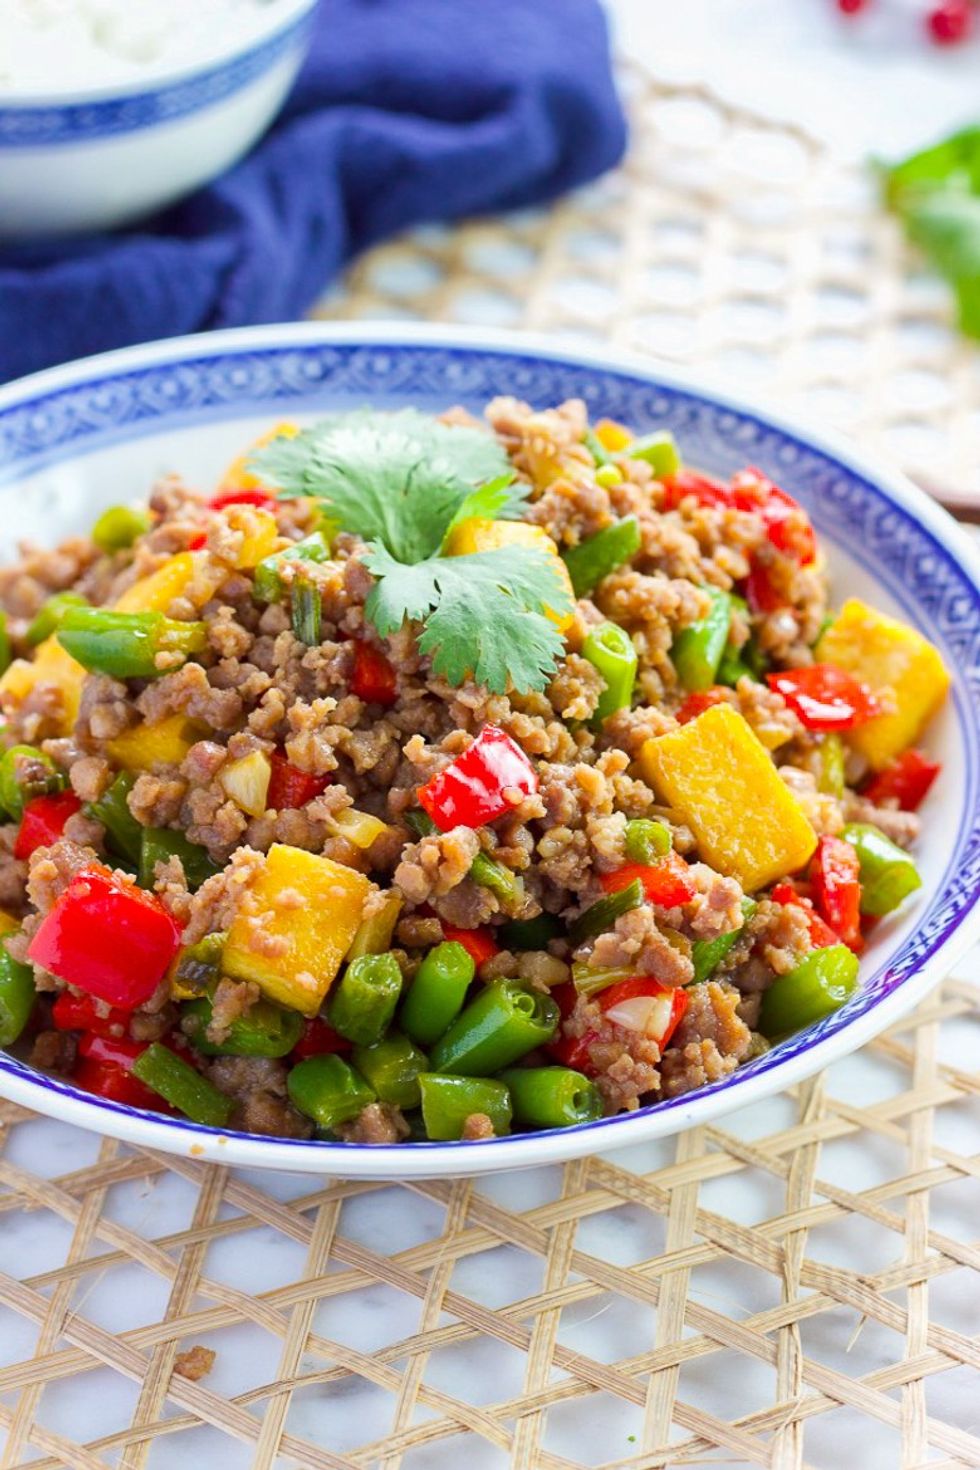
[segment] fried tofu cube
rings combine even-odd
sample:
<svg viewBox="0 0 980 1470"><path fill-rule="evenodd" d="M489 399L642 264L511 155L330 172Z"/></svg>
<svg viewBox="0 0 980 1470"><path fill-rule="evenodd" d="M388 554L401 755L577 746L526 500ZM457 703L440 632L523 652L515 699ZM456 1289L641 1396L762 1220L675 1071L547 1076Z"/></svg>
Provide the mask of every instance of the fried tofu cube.
<svg viewBox="0 0 980 1470"><path fill-rule="evenodd" d="M742 715L726 703L711 707L695 719L664 736L645 741L638 758L641 772L663 802L676 810L694 832L702 859L724 874L738 879L745 891L755 891L803 867L815 851L817 836L798 800L781 779L770 756Z"/></svg>
<svg viewBox="0 0 980 1470"><path fill-rule="evenodd" d="M853 598L846 601L834 622L826 629L817 646L816 658L843 668L869 686L874 693L885 698L893 709L848 732L848 740L865 756L874 770L880 770L918 739L922 729L943 702L951 678L937 649L914 628Z"/></svg>
<svg viewBox="0 0 980 1470"><path fill-rule="evenodd" d="M255 982L269 999L311 1017L317 1014L359 927L371 885L366 877L342 864L291 846L274 844L253 877L229 932L223 953L222 969L230 976Z"/></svg>

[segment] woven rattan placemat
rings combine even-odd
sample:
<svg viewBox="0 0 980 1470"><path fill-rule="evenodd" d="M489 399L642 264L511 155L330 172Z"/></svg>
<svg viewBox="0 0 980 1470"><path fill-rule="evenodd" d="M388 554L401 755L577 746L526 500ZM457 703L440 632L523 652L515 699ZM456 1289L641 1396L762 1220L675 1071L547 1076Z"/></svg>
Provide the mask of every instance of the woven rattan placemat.
<svg viewBox="0 0 980 1470"><path fill-rule="evenodd" d="M980 1466L978 1399L980 991L965 977L953 980L907 1023L794 1092L664 1144L538 1172L467 1182L396 1186L235 1173L131 1149L0 1105L0 1466L89 1470L310 1467L320 1470L554 1470L709 1465L878 1470ZM425 232L377 250L356 267L322 314L419 316L546 329L565 337L657 348L856 431L948 491L974 488L977 457L977 355L952 337L943 293L906 261L891 226L874 215L860 174L838 168L811 140L719 107L712 99L632 80L636 139L625 171L548 213ZM194 1378L193 1347L216 1352L207 1376Z"/></svg>

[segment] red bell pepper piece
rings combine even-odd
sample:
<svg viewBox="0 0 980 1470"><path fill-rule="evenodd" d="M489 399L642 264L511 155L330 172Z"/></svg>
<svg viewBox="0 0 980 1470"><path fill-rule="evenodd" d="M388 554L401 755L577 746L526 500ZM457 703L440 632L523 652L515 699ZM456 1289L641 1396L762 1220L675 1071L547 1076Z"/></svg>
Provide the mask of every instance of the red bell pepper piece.
<svg viewBox="0 0 980 1470"><path fill-rule="evenodd" d="M924 799L941 769L940 763L929 760L924 753L916 749L908 749L886 768L875 776L863 790L862 795L874 804L879 805L890 799L896 799L900 808L907 811L915 811Z"/></svg>
<svg viewBox="0 0 980 1470"><path fill-rule="evenodd" d="M600 992L597 997L600 1008L606 1019L623 1029L640 1033L648 1040L657 1043L662 1053L689 1005L689 995L683 987L665 987L650 976L637 976L617 983Z"/></svg>
<svg viewBox="0 0 980 1470"><path fill-rule="evenodd" d="M861 890L859 858L854 846L839 837L824 834L819 840L811 865L810 874L816 908L842 942L858 952L863 946L860 909Z"/></svg>
<svg viewBox="0 0 980 1470"><path fill-rule="evenodd" d="M665 510L675 509L685 498L692 497L702 506L726 506L732 503L731 491L726 484L706 474L684 468L663 481L663 506Z"/></svg>
<svg viewBox="0 0 980 1470"><path fill-rule="evenodd" d="M218 492L207 501L207 505L213 510L220 510L233 505L247 505L266 509L274 507L277 502L274 495L260 488L246 489L236 489L232 488Z"/></svg>
<svg viewBox="0 0 980 1470"><path fill-rule="evenodd" d="M841 942L840 938L814 909L812 901L788 883L779 883L770 890L770 897L773 901L781 904L798 906L806 911L811 944L813 948L821 948L835 945Z"/></svg>
<svg viewBox="0 0 980 1470"><path fill-rule="evenodd" d="M767 538L776 549L794 558L802 565L810 565L816 558L816 541L813 529L803 508L789 495L778 487L758 469L750 467L736 473L731 482L731 502L739 509L760 515L766 530Z"/></svg>
<svg viewBox="0 0 980 1470"><path fill-rule="evenodd" d="M587 1031L582 1037L573 1037L565 1034L560 1030L544 1049L552 1060L561 1065L580 1072L587 1076L595 1076L596 1070L590 1059L589 1050L592 1043L600 1038L595 1031ZM567 981L551 989L549 993L558 1006L563 1023L570 1016L578 1000L578 992L573 982Z"/></svg>
<svg viewBox="0 0 980 1470"><path fill-rule="evenodd" d="M97 1035L86 1034L79 1040L79 1059L72 1077L73 1082L84 1090L99 1096L136 1107L156 1111L168 1110L163 1100L132 1075L132 1064L150 1043L108 1038Z"/></svg>
<svg viewBox="0 0 980 1470"><path fill-rule="evenodd" d="M60 793L36 797L25 804L14 847L14 857L23 861L28 860L36 849L43 846L49 846L62 836L66 822L81 809L81 801L71 790Z"/></svg>
<svg viewBox="0 0 980 1470"><path fill-rule="evenodd" d="M193 551L203 549L207 541L207 533L201 530L190 537L187 543L187 551Z"/></svg>
<svg viewBox="0 0 980 1470"><path fill-rule="evenodd" d="M652 865L629 863L614 872L601 874L599 878L600 885L606 893L616 892L627 886L635 879L640 879L647 901L665 908L672 908L688 902L695 896L696 888L689 875L689 866L679 854L671 849L660 861Z"/></svg>
<svg viewBox="0 0 980 1470"><path fill-rule="evenodd" d="M397 698L397 682L395 669L385 653L372 644L361 639L355 639L354 663L351 681L351 691L366 703L375 703L385 706L393 705Z"/></svg>
<svg viewBox="0 0 980 1470"><path fill-rule="evenodd" d="M468 952L477 968L500 953L500 948L493 937L492 933L487 927L471 928L462 928L442 922L443 937L446 942L458 942Z"/></svg>
<svg viewBox="0 0 980 1470"><path fill-rule="evenodd" d="M694 691L688 695L676 713L676 718L680 724L685 724L696 718L710 707L726 702L726 690L721 686L715 686L702 691Z"/></svg>
<svg viewBox="0 0 980 1470"><path fill-rule="evenodd" d="M267 807L278 811L286 809L299 809L322 793L330 781L330 776L318 776L300 770L290 762L282 751L275 749L270 756L271 773L266 800Z"/></svg>
<svg viewBox="0 0 980 1470"><path fill-rule="evenodd" d="M768 614L787 606L786 600L775 586L765 565L754 560L744 586L745 597L751 612L756 615Z"/></svg>
<svg viewBox="0 0 980 1470"><path fill-rule="evenodd" d="M508 734L497 726L486 724L470 747L418 791L419 802L439 829L444 831L460 825L476 828L509 812L526 796L537 792L539 783L537 774L530 760Z"/></svg>
<svg viewBox="0 0 980 1470"><path fill-rule="evenodd" d="M767 674L769 687L780 694L807 730L821 732L844 731L865 723L880 713L880 706L869 688L844 670L832 664L823 663Z"/></svg>
<svg viewBox="0 0 980 1470"><path fill-rule="evenodd" d="M110 1008L107 1014L100 1014L94 997L90 995L78 995L66 990L59 994L52 1007L52 1021L58 1030L83 1031L104 1037L123 1036L127 1034L131 1012L120 1008Z"/></svg>
<svg viewBox="0 0 980 1470"><path fill-rule="evenodd" d="M180 929L159 899L94 863L76 874L35 932L28 951L31 960L78 989L125 1009L133 1009L148 1000L165 974L180 945Z"/></svg>
<svg viewBox="0 0 980 1470"><path fill-rule="evenodd" d="M298 1061L317 1055L348 1052L352 1050L353 1044L337 1032L319 1016L305 1021L304 1031L291 1054L293 1060Z"/></svg>

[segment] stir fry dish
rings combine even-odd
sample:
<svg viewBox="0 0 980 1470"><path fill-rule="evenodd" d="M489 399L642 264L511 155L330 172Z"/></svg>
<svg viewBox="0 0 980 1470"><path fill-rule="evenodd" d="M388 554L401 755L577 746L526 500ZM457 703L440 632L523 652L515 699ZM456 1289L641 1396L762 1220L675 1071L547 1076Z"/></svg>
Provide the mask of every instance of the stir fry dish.
<svg viewBox="0 0 980 1470"><path fill-rule="evenodd" d="M921 887L914 857L919 807L940 769L917 745L949 685L940 654L915 630L853 597L830 609L822 555L805 510L757 468L720 481L684 464L672 436L589 419L580 400L542 411L501 397L478 420L463 412L345 412L303 429L281 423L233 464L210 497L167 477L143 506L117 505L53 552L29 547L0 575L2 748L0 759L0 1045L100 1097L226 1130L363 1143L471 1140L579 1124L701 1088L842 1005L854 988L868 931Z"/></svg>

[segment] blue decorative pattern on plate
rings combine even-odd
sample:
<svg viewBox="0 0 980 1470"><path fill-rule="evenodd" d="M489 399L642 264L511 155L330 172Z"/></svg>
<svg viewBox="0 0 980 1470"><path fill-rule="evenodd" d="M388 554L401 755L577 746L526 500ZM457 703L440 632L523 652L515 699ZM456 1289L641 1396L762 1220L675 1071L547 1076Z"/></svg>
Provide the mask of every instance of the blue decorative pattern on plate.
<svg viewBox="0 0 980 1470"><path fill-rule="evenodd" d="M261 75L304 39L313 21L308 13L242 55L151 91L57 106L22 104L0 104L0 148L35 148L82 142L128 133L153 125L172 121L224 100Z"/></svg>
<svg viewBox="0 0 980 1470"><path fill-rule="evenodd" d="M876 968L867 961L859 989L842 1009L709 1087L638 1112L547 1135L529 1135L483 1144L422 1144L409 1149L254 1139L247 1162L290 1166L369 1174L462 1172L536 1161L534 1149L547 1161L634 1140L646 1136L702 1121L722 1110L787 1085L872 1035L897 1014L875 1014L957 936L980 894L980 592L969 548L958 547L953 523L909 488L888 487L872 472L753 411L675 382L661 381L652 370L624 368L604 358L577 361L537 346L529 349L425 328L321 326L259 329L138 349L40 376L0 394L0 486L90 451L161 431L287 410L300 414L365 403L393 407L408 403L439 409L457 401L476 411L497 394L513 394L541 406L580 396L593 416L610 416L639 428L667 427L676 434L689 461L720 474L757 461L806 506L821 537L867 571L940 648L954 673L953 709L963 753L962 796L956 818L940 836L948 859L909 932ZM38 1075L10 1057L0 1056L0 1079L29 1078L35 1094L84 1099L89 1121L116 1132L121 1118L141 1117L125 1107L79 1094L67 1083ZM178 1149L215 1132L170 1119L154 1121L154 1144ZM408 1158L425 1153L425 1169L413 1168ZM854 1041L832 1048L827 1044L847 1033Z"/></svg>

